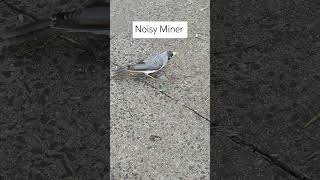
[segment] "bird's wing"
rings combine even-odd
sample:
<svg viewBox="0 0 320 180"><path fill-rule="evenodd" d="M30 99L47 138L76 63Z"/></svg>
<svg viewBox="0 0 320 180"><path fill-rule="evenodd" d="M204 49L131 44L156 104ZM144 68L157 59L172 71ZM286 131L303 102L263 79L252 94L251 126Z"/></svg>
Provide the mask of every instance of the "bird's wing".
<svg viewBox="0 0 320 180"><path fill-rule="evenodd" d="M163 65L163 61L161 57L162 56L155 55L157 56L154 56L145 60L141 61L136 64L129 66L128 65L128 70L134 71L138 71L155 70L159 70Z"/></svg>

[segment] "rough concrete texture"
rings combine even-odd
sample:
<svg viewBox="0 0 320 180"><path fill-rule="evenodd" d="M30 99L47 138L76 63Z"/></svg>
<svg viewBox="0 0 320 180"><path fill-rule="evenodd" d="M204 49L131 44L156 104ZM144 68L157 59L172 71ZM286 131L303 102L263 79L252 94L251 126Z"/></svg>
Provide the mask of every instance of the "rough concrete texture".
<svg viewBox="0 0 320 180"><path fill-rule="evenodd" d="M116 76L111 79L111 178L116 179L209 179L209 165L210 159L209 144L209 123L205 118L209 118L209 91L210 80L209 67L210 63L209 56L209 0L195 0L181 1L166 0L162 1L128 1L111 1L111 69L117 66L125 66L166 50L178 51L180 55L172 60L167 67L157 74L158 78L164 74L168 80L154 80L143 75L136 75ZM187 39L132 39L132 21L144 21L188 21L189 34ZM166 95L160 92L160 84L164 86ZM203 117L198 115L191 110L198 111ZM183 106L187 105L190 109Z"/></svg>

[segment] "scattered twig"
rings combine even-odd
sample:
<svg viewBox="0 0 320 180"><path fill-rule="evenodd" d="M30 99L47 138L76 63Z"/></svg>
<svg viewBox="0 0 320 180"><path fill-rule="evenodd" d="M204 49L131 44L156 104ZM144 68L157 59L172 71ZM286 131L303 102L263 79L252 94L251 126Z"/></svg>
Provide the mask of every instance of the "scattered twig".
<svg viewBox="0 0 320 180"><path fill-rule="evenodd" d="M318 119L320 118L320 113L317 114L317 115L313 117L310 121L305 124L304 127L305 129L307 127Z"/></svg>
<svg viewBox="0 0 320 180"><path fill-rule="evenodd" d="M60 34L61 35L57 36L67 41L72 43L73 44L78 45L76 46L82 47L81 43L75 40L64 35Z"/></svg>
<svg viewBox="0 0 320 180"><path fill-rule="evenodd" d="M309 160L310 160L314 158L316 156L320 154L320 150L319 150L315 152L314 152L306 158L308 159Z"/></svg>

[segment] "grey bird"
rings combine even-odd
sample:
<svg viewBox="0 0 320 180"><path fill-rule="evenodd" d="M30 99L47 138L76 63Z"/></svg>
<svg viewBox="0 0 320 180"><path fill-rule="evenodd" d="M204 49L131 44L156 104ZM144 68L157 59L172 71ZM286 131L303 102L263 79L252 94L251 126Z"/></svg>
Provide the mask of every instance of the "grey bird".
<svg viewBox="0 0 320 180"><path fill-rule="evenodd" d="M155 78L149 74L157 72L159 71L166 66L171 59L178 54L177 52L167 51L166 51L156 55L152 56L135 64L131 65L128 66L123 68L119 68L113 71L114 73L129 72L143 73L147 76L153 78Z"/></svg>

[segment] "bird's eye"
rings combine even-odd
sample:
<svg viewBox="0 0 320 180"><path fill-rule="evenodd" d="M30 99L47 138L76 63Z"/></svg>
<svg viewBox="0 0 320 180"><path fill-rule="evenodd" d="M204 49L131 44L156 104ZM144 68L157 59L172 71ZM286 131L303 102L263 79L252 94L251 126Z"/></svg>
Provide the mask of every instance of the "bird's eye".
<svg viewBox="0 0 320 180"><path fill-rule="evenodd" d="M169 54L169 58L173 57L173 53L171 51L167 54Z"/></svg>

